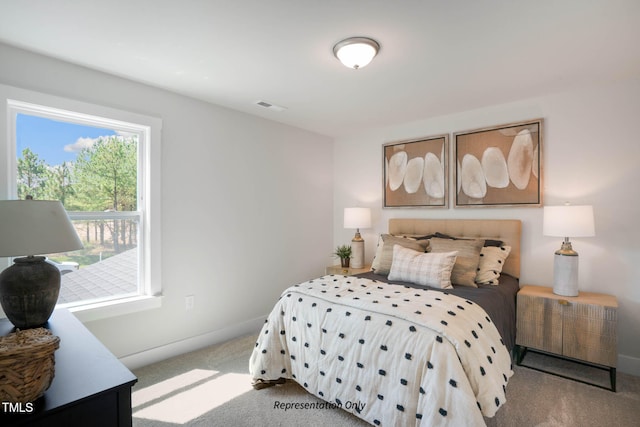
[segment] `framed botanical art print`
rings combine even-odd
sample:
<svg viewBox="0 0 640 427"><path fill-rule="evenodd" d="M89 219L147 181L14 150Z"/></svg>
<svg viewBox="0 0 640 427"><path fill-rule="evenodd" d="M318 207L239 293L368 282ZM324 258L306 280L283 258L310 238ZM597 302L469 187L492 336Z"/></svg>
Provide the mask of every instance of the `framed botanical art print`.
<svg viewBox="0 0 640 427"><path fill-rule="evenodd" d="M542 206L542 137L543 119L533 120L456 133L453 138L454 144L455 193L455 207L500 206Z"/></svg>
<svg viewBox="0 0 640 427"><path fill-rule="evenodd" d="M448 157L448 135L439 135L416 140L387 143L383 145L383 207L387 208L392 207L448 207L447 167Z"/></svg>

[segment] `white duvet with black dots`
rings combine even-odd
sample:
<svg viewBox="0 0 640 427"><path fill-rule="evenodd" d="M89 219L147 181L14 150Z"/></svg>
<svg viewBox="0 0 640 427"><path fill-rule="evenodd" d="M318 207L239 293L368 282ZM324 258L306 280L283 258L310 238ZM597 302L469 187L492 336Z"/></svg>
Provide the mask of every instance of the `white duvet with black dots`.
<svg viewBox="0 0 640 427"><path fill-rule="evenodd" d="M331 275L290 287L282 295L263 326L250 360L250 371L254 380L293 379L311 393L348 411L374 425L389 426L421 425L484 426L483 416L492 417L505 401L506 385L512 373L510 356L497 330L483 309L473 302L446 293L387 284L356 277Z"/></svg>

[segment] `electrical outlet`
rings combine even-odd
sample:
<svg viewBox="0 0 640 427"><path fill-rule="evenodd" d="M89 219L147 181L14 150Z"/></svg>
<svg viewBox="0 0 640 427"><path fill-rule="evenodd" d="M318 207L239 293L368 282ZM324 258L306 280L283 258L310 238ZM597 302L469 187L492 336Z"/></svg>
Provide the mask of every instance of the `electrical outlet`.
<svg viewBox="0 0 640 427"><path fill-rule="evenodd" d="M185 307L186 311L190 311L194 309L195 301L195 296L193 295L189 295L185 297Z"/></svg>

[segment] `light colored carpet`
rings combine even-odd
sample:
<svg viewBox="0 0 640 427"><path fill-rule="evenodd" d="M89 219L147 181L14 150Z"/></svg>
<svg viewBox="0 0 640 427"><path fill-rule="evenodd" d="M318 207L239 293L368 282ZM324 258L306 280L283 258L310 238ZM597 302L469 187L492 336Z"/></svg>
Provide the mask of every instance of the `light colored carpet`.
<svg viewBox="0 0 640 427"><path fill-rule="evenodd" d="M290 383L257 391L251 388L248 372L248 361L255 342L255 336L251 335L141 368L134 372L139 380L133 390L133 427L168 426L363 426L370 425L343 410L324 406L323 401L305 392L303 388L294 383ZM507 386L507 402L492 419L485 419L489 427L574 427L604 426L611 427L640 426L640 378L618 373L617 393L521 367L514 366L515 373ZM607 385L608 376L606 372L576 364L567 364L554 358L530 353L524 361L529 364L549 367ZM317 403L316 409L282 409L286 403L293 404Z"/></svg>

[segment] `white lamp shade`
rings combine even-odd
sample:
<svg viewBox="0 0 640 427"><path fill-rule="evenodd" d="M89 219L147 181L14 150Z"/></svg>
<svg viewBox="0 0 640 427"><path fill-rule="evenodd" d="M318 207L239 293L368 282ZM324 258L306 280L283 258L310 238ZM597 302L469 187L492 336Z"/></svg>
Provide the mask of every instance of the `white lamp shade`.
<svg viewBox="0 0 640 427"><path fill-rule="evenodd" d="M564 206L545 206L543 214L543 235L549 236L566 237L586 237L595 236L595 231L593 209L591 205L574 206L570 205Z"/></svg>
<svg viewBox="0 0 640 427"><path fill-rule="evenodd" d="M2 200L0 204L0 257L39 255L76 250L84 248L63 206L60 201L27 200Z"/></svg>
<svg viewBox="0 0 640 427"><path fill-rule="evenodd" d="M364 67L369 64L379 51L379 44L374 40L364 37L354 37L352 38L343 40L334 46L334 55L346 66L353 69L358 69Z"/></svg>
<svg viewBox="0 0 640 427"><path fill-rule="evenodd" d="M371 212L369 208L361 208L358 207L354 208L344 208L344 228L350 229L371 228Z"/></svg>

